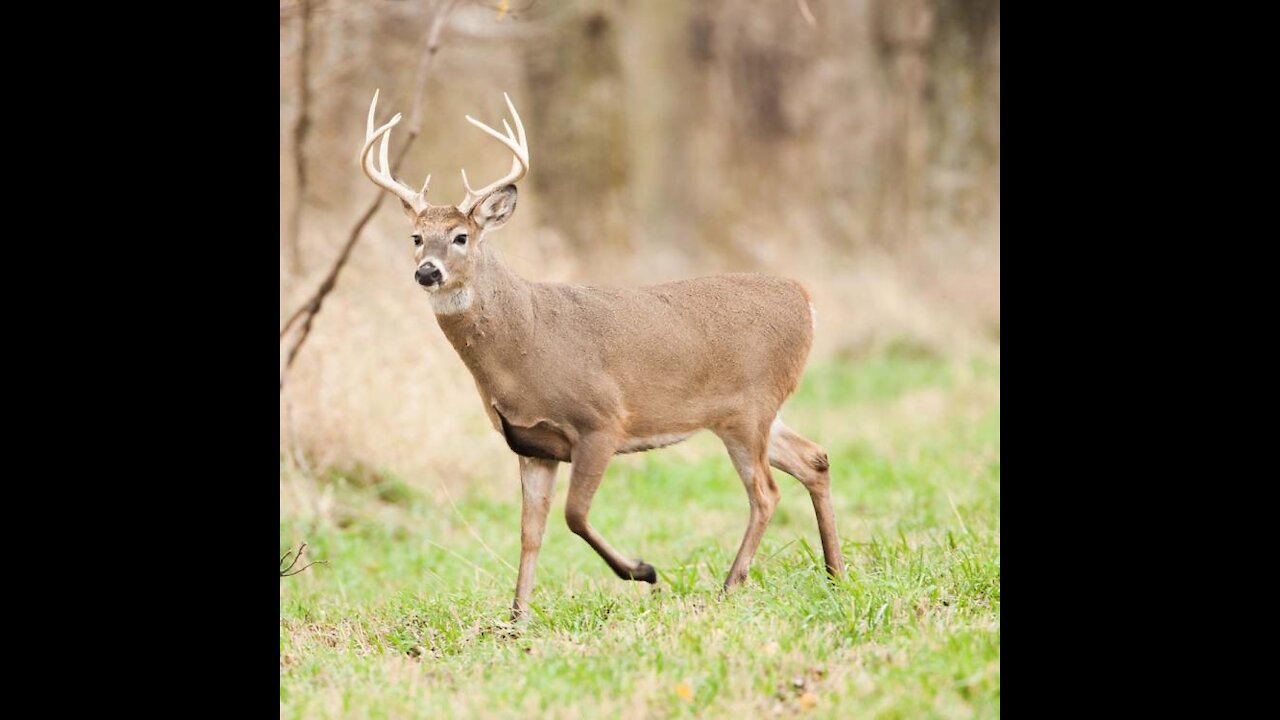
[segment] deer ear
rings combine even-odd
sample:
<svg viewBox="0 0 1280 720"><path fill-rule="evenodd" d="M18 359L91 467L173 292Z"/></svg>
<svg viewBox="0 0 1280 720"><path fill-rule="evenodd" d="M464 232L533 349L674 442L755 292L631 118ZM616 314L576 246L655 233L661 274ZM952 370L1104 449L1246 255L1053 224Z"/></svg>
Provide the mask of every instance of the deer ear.
<svg viewBox="0 0 1280 720"><path fill-rule="evenodd" d="M492 192L481 201L472 212L472 217L479 226L487 230L496 229L504 225L514 212L517 201L517 192L515 184L509 184Z"/></svg>
<svg viewBox="0 0 1280 720"><path fill-rule="evenodd" d="M403 211L408 218L412 221L416 221L418 218L418 214L408 203L401 201Z"/></svg>

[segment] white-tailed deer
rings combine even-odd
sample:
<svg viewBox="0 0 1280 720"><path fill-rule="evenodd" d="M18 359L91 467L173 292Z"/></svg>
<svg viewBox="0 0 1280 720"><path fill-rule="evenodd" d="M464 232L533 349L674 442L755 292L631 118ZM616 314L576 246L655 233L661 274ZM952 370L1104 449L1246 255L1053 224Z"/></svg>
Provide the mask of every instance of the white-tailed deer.
<svg viewBox="0 0 1280 720"><path fill-rule="evenodd" d="M672 445L708 428L722 440L747 492L751 510L747 529L724 583L726 590L743 581L779 498L770 465L796 477L811 494L828 572L840 578L845 570L832 509L827 455L822 448L783 425L778 410L798 386L813 337L813 312L807 291L794 281L753 274L720 275L639 288L599 288L527 281L509 270L486 237L513 216L517 198L516 184L530 169L524 126L508 96L507 101L515 129L504 120L505 135L467 116L468 121L500 142L514 155L509 175L476 191L462 172L466 196L458 205L430 205L426 200L430 177L419 192L391 177L387 161L390 132L400 116L375 129L376 92L369 112L360 165L371 180L399 198L413 225L416 282L428 293L440 327L472 373L489 419L519 458L523 494L520 562L512 614L516 620L526 615L558 464L573 463L565 513L569 529L586 540L620 578L657 583L654 567L617 552L587 520L591 503L611 456ZM380 165L372 153L380 139Z"/></svg>

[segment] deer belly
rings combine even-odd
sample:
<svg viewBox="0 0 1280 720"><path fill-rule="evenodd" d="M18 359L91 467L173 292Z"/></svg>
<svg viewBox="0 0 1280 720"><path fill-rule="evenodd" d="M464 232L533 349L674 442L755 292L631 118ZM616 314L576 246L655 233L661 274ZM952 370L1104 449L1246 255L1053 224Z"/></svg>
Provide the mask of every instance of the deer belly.
<svg viewBox="0 0 1280 720"><path fill-rule="evenodd" d="M678 443L692 436L697 431L691 432L661 434L644 437L627 437L615 452L615 454L624 454L644 451L664 447Z"/></svg>

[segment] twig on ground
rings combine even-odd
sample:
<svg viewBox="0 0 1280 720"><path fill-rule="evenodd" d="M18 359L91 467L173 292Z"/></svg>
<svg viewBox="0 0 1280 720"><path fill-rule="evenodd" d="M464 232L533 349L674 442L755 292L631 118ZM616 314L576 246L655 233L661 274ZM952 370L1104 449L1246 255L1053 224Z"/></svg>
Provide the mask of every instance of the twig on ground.
<svg viewBox="0 0 1280 720"><path fill-rule="evenodd" d="M281 577L289 577L301 573L313 565L318 564L327 564L327 561L313 561L308 563L300 568L294 569L298 562L302 557L307 545L304 541L300 546L295 556L288 566L285 566L285 562L295 553L291 550L281 557L279 564Z"/></svg>

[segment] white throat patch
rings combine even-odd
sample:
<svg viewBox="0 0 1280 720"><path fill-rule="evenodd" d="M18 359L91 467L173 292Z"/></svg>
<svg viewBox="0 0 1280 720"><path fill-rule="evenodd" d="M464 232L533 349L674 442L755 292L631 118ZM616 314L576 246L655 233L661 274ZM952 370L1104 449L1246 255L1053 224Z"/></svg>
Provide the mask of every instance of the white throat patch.
<svg viewBox="0 0 1280 720"><path fill-rule="evenodd" d="M450 291L432 293L430 297L434 312L438 315L448 315L455 314L468 310L472 302L472 296L469 288L464 286Z"/></svg>

